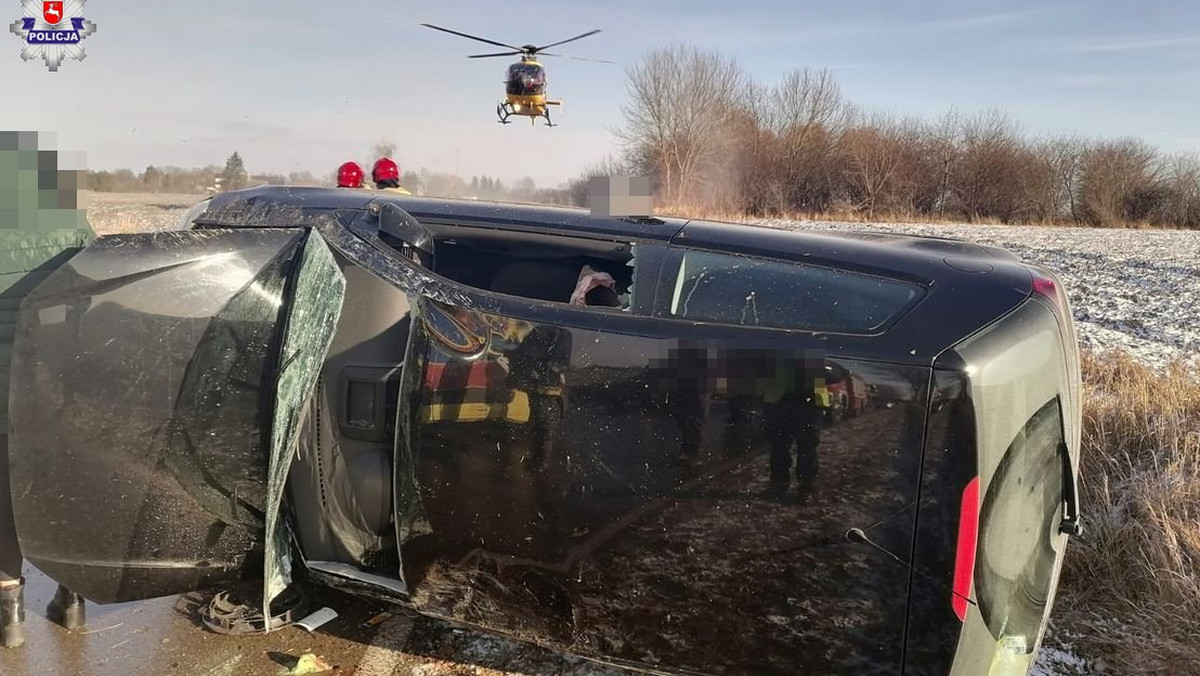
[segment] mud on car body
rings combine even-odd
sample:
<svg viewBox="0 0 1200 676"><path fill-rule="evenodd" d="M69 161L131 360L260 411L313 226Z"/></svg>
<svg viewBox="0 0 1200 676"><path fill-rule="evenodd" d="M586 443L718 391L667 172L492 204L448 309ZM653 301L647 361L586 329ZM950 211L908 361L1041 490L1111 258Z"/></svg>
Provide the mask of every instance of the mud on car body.
<svg viewBox="0 0 1200 676"><path fill-rule="evenodd" d="M876 234L812 234L686 220L593 218L579 210L267 186L218 196L191 212L184 231L101 237L69 259L26 297L19 311L12 369L12 477L22 548L37 567L95 602L118 602L261 580L266 601L305 580L394 601L423 613L597 660L662 674L1025 674L1044 632L1068 535L1079 527L1075 490L1081 417L1078 357L1067 299L1055 276L996 250L955 241ZM606 273L608 294L574 293L589 274Z"/></svg>

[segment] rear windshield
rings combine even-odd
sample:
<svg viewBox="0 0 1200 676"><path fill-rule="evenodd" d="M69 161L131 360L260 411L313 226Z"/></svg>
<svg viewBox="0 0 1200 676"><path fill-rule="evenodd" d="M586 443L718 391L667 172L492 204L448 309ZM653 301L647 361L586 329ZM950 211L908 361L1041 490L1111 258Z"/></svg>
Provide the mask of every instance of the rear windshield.
<svg viewBox="0 0 1200 676"><path fill-rule="evenodd" d="M1011 443L991 480L981 507L975 579L979 609L994 637L998 640L1016 638L1028 653L1035 645L1050 598L1057 555L1056 544L1062 540L1057 528L1062 521L1063 495L1063 426L1060 402L1056 397L1032 417Z"/></svg>
<svg viewBox="0 0 1200 676"><path fill-rule="evenodd" d="M920 293L920 287L907 282L823 267L701 251L690 251L684 255L677 273L669 311L673 317L740 325L846 333L872 333L887 324L910 306Z"/></svg>

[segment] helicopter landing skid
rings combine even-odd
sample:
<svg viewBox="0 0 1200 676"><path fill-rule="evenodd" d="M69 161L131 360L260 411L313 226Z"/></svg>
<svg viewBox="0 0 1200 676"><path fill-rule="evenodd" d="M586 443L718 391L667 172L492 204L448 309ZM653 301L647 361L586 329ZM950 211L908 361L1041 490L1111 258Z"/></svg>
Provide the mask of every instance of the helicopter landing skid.
<svg viewBox="0 0 1200 676"><path fill-rule="evenodd" d="M512 124L509 118L516 114L512 110L507 103L502 103L498 105L496 110L498 118L498 122L502 124ZM536 116L528 115L532 125L535 124L537 118L541 116L545 121L547 127L555 127L559 125L553 123L550 116L547 108L540 116Z"/></svg>

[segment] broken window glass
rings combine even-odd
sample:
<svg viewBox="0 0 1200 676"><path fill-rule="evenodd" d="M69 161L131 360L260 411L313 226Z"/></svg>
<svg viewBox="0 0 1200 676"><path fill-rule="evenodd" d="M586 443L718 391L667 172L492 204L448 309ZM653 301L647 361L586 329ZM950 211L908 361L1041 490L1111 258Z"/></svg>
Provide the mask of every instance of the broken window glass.
<svg viewBox="0 0 1200 676"><path fill-rule="evenodd" d="M345 280L335 259L320 235L314 230L306 241L295 280L294 292L284 335L276 384L276 400L271 436L271 449L266 506L266 535L264 593L264 616L269 616L269 604L291 581L288 539L278 522L289 466L298 444L301 429L340 316L345 294Z"/></svg>

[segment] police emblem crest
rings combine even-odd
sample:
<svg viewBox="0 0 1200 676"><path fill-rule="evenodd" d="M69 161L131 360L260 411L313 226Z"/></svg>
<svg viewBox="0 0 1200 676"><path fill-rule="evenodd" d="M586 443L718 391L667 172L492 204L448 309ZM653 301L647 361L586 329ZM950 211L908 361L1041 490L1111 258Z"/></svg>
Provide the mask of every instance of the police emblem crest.
<svg viewBox="0 0 1200 676"><path fill-rule="evenodd" d="M82 14L86 0L21 0L26 15L11 24L9 31L26 43L20 55L24 61L42 58L50 71L56 72L65 59L83 60L86 55L80 43L95 32L96 24L85 19Z"/></svg>
<svg viewBox="0 0 1200 676"><path fill-rule="evenodd" d="M50 25L57 25L62 22L63 14L63 2L56 0L44 0L42 4L43 8L42 15L45 22Z"/></svg>

